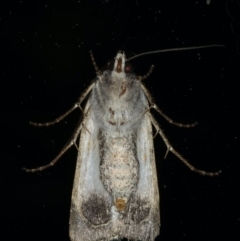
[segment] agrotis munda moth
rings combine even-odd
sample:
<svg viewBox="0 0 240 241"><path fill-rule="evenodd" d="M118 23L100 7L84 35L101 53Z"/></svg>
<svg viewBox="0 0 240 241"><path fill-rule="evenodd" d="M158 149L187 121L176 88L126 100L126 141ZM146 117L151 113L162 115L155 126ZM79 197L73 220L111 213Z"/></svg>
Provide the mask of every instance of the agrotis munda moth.
<svg viewBox="0 0 240 241"><path fill-rule="evenodd" d="M160 134L167 148L167 153L170 151L192 170L203 175L213 176L218 175L220 171L213 173L200 170L194 167L172 147L159 125L150 112L151 108L155 110L169 122L180 127L192 128L196 124L181 124L173 121L162 112L153 101L147 89L142 85L142 80L148 77L153 69L153 65L145 76L137 76L130 71L124 52L119 51L116 56L112 67L109 63L106 70L100 72L91 52L91 57L97 76L93 83L88 87L74 106L54 121L46 123L30 123L36 126L48 126L59 122L75 109L80 108L83 113L83 119L77 128L72 138L55 159L47 165L33 169L23 169L29 172L40 171L54 165L61 156L73 145L77 146L78 154L72 196L70 219L70 237L72 241L85 241L108 240L126 238L130 240L154 240L159 234L160 224L159 201L159 194L154 152L152 126L154 127L156 134ZM83 109L80 103L87 98L86 104ZM150 52L145 54L167 51L166 50ZM79 146L75 145L79 136ZM190 48L167 50L185 50ZM201 47L191 47L196 49Z"/></svg>

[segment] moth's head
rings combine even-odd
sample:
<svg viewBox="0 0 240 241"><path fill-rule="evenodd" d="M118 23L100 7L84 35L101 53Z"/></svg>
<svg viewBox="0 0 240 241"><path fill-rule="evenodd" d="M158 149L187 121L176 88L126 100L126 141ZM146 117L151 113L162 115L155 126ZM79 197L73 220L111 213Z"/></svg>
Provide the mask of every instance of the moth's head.
<svg viewBox="0 0 240 241"><path fill-rule="evenodd" d="M124 73L125 73L125 67L126 57L124 52L120 51L119 51L116 56L115 58L113 71L114 71L119 74Z"/></svg>
<svg viewBox="0 0 240 241"><path fill-rule="evenodd" d="M126 57L124 52L123 51L119 51L115 57L114 60L114 62L112 70L112 75L117 77L120 78L125 77L126 75L126 73L132 72L132 65L131 67L130 63L126 62Z"/></svg>

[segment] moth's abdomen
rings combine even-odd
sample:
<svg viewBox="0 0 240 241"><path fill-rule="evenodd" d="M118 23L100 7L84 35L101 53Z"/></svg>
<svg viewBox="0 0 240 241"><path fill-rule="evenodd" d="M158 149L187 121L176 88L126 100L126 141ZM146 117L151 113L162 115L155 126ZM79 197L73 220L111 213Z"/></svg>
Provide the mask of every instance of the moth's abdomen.
<svg viewBox="0 0 240 241"><path fill-rule="evenodd" d="M124 210L132 192L136 190L139 177L139 164L136 155L136 147L134 139L132 134L122 137L119 136L115 137L108 137L101 132L100 143L100 156L101 160L100 167L100 177L103 184L106 189L111 195L117 208L119 211Z"/></svg>

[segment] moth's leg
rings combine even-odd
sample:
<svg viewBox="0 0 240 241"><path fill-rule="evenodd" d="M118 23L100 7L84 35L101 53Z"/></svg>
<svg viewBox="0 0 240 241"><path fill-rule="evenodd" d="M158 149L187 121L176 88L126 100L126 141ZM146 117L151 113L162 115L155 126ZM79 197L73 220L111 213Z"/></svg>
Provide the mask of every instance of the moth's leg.
<svg viewBox="0 0 240 241"><path fill-rule="evenodd" d="M53 125L61 121L62 120L74 110L78 107L80 107L81 110L80 104L79 106L79 103L75 103L69 110L59 117L53 121L44 123L40 123L30 122L31 125L38 126L38 127L47 126Z"/></svg>
<svg viewBox="0 0 240 241"><path fill-rule="evenodd" d="M95 84L95 82L94 82L84 91L79 100L79 102L75 103L69 110L59 117L57 118L53 121L44 123L40 123L30 122L31 125L38 126L38 127L47 126L53 125L61 121L68 115L77 108L81 108L79 109L83 112L81 105L82 102L86 97L92 89Z"/></svg>
<svg viewBox="0 0 240 241"><path fill-rule="evenodd" d="M137 78L140 82L141 81L149 77L152 72L154 68L154 65L150 66L150 68L147 74L146 74L142 76L138 76Z"/></svg>
<svg viewBox="0 0 240 241"><path fill-rule="evenodd" d="M198 173L202 175L211 176L216 176L220 174L221 172L221 170L216 172L207 172L196 168L192 165L179 153L174 149L170 143L160 127L160 126L154 118L150 113L146 113L149 115L149 119L150 118L152 123L155 128L157 133L160 134L160 135L167 147L167 151L165 156L165 158L169 151L173 153L176 156L188 167L193 171Z"/></svg>
<svg viewBox="0 0 240 241"><path fill-rule="evenodd" d="M82 121L82 128L85 128L87 132L91 135L91 133L84 124ZM75 139L74 145L76 148L78 152L79 150L79 149L76 143L76 141ZM74 137L75 133L75 130L73 136L71 139L71 141ZM77 127L77 129L76 132L78 129ZM88 108L88 110L89 110L89 109Z"/></svg>
<svg viewBox="0 0 240 241"><path fill-rule="evenodd" d="M170 123L175 125L179 127L181 127L188 128L193 127L197 125L197 122L190 124L185 124L179 123L174 121L161 111L159 107L155 104L149 92L142 83L141 86L141 87L147 97L150 104L150 106L145 112L149 111L152 107L153 108L162 116Z"/></svg>
<svg viewBox="0 0 240 241"><path fill-rule="evenodd" d="M87 88L86 90L85 88L85 90L80 97L79 100L78 105L79 103L79 107L82 111L82 108L80 106L82 102L93 88L96 82L95 80L94 82L90 84Z"/></svg>
<svg viewBox="0 0 240 241"><path fill-rule="evenodd" d="M90 56L95 70L97 75L101 75L101 72L98 67L93 54L92 49L90 52Z"/></svg>
<svg viewBox="0 0 240 241"><path fill-rule="evenodd" d="M74 133L73 137L70 140L56 157L49 163L40 167L31 169L25 168L23 168L24 171L29 172L34 172L41 171L50 167L54 165L59 159L70 147L74 145L76 146L76 141L81 131L83 125L82 121Z"/></svg>

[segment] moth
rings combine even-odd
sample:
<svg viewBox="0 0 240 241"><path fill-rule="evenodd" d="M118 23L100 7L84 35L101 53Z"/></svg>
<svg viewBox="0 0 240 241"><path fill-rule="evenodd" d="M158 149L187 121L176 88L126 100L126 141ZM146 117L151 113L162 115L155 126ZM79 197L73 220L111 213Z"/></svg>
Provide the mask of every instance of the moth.
<svg viewBox="0 0 240 241"><path fill-rule="evenodd" d="M70 218L70 237L72 241L85 241L108 240L127 238L129 240L153 240L159 235L160 229L159 192L155 160L153 141L155 135L160 134L167 148L166 154L170 151L192 170L203 175L214 176L218 175L221 171L212 173L197 169L193 166L173 148L150 111L154 109L170 123L180 127L193 128L196 124L183 124L175 122L162 112L154 102L150 94L142 82L151 74L153 67L143 76L138 76L131 72L124 52L119 51L115 57L113 65L109 63L104 71L99 70L92 53L90 55L97 75L95 79L81 96L78 102L64 114L52 122L44 123L30 123L36 126L48 126L59 122L74 110L79 107L83 113L83 117L72 138L52 162L46 165L33 169L23 169L29 172L41 171L55 164L58 160L71 146L75 145L78 151L76 168L72 196ZM81 105L86 98L86 103L84 109ZM79 145L75 144L79 137ZM156 132L153 136L153 127ZM176 50L186 50L187 48ZM143 54L155 53L151 52Z"/></svg>

